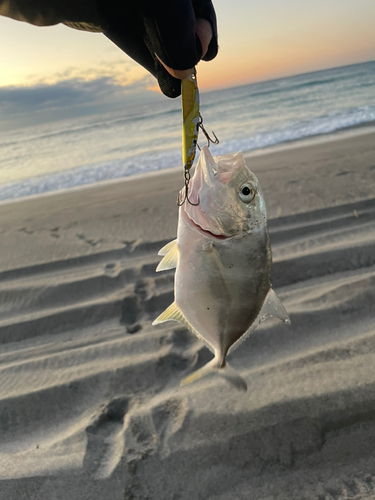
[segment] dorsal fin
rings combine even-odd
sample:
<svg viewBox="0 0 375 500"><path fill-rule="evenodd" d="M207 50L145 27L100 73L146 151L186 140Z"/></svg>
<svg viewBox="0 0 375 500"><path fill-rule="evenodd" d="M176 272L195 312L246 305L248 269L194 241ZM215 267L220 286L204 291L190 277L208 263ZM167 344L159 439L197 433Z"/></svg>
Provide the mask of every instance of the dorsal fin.
<svg viewBox="0 0 375 500"><path fill-rule="evenodd" d="M171 247L167 254L165 254L165 255L159 264L156 269L156 272L175 268L177 265L179 253L179 249L177 244L175 244L175 245Z"/></svg>
<svg viewBox="0 0 375 500"><path fill-rule="evenodd" d="M170 306L153 321L152 325L154 326L161 323L172 320L177 321L183 324L187 328L197 337L213 352L215 351L212 345L198 333L198 332L190 323L185 317L183 313L175 301Z"/></svg>
<svg viewBox="0 0 375 500"><path fill-rule="evenodd" d="M265 299L262 307L257 317L253 323L247 331L231 346L228 352L229 353L233 352L250 334L254 332L258 325L267 319L270 318L276 317L283 321L287 324L291 324L288 314L285 308L276 294L271 287Z"/></svg>
<svg viewBox="0 0 375 500"><path fill-rule="evenodd" d="M161 248L158 253L159 256L163 256L167 254L177 243L177 239L176 239L174 240L173 240Z"/></svg>

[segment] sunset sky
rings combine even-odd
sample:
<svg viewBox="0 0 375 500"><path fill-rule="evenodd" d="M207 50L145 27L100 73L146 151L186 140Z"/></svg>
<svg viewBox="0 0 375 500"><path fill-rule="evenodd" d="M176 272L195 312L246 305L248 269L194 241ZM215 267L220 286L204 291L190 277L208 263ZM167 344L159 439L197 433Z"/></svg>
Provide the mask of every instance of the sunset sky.
<svg viewBox="0 0 375 500"><path fill-rule="evenodd" d="M299 0L265 0L261 2L237 0L214 0L218 18L220 53L212 63L201 63L198 67L198 79L201 91L232 86L375 59L375 0L314 0L307 2ZM77 31L61 25L43 28L39 28L5 18L0 16L0 114L14 117L18 113L23 116L41 103L43 108L46 104L45 93L49 94L48 101L50 108L64 106L64 114L68 113L66 103L72 96L72 106L84 104L88 113L91 105L93 112L102 110L99 106L117 102L125 104L130 97L133 103L139 98L161 98L149 89L155 88L155 80L102 35ZM65 100L58 99L63 93Z"/></svg>

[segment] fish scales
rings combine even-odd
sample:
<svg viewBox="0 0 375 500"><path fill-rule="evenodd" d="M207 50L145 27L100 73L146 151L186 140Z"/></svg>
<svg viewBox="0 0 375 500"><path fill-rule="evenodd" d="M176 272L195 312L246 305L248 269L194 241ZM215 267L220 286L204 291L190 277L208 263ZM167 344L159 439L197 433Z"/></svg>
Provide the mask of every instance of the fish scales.
<svg viewBox="0 0 375 500"><path fill-rule="evenodd" d="M266 318L276 316L285 322L290 323L287 312L272 289L270 276L272 257L267 225L266 207L258 180L245 164L242 153L212 157L208 148L203 147L196 170L190 184L190 199L198 205L186 203L180 207L177 239L164 247L158 254L165 255L156 271L176 267L175 280L175 302L155 320L153 324L173 320L181 322L203 341L214 354L214 358L206 365L183 380L182 385L195 381L211 372L215 372L227 379L239 390L247 390L246 381L226 362L226 356Z"/></svg>

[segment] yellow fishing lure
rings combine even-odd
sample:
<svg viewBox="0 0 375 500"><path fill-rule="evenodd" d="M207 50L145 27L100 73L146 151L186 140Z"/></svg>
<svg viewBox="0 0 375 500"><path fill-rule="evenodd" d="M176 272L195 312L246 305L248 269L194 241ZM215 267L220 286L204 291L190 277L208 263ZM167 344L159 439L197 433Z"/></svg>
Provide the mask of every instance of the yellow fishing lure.
<svg viewBox="0 0 375 500"><path fill-rule="evenodd" d="M196 71L194 70L188 78L183 79L181 84L182 86L181 92L183 121L182 132L182 161L185 170L190 170L195 158L199 126L199 93L197 85Z"/></svg>

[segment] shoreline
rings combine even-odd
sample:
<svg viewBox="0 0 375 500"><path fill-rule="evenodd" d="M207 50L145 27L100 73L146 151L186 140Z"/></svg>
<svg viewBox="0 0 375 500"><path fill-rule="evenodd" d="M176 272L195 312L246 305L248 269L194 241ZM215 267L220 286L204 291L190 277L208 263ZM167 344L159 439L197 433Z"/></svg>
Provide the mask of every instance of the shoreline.
<svg viewBox="0 0 375 500"><path fill-rule="evenodd" d="M302 148L306 146L310 146L329 143L352 138L359 136L371 134L375 133L375 121L351 126L328 133L312 135L308 137L284 142L254 150L245 151L244 156L249 157L262 156L271 153L288 150Z"/></svg>
<svg viewBox="0 0 375 500"><path fill-rule="evenodd" d="M0 237L3 250L0 271L21 266L39 264L43 262L94 254L124 248L124 243L138 241L159 242L175 238L178 218L177 195L183 184L181 168L175 168L150 174L71 189L8 201L0 204ZM349 139L302 146L245 158L248 166L258 178L264 195L269 220L338 206L351 204L375 198L375 133L357 135ZM40 251L40 241L44 241L45 248Z"/></svg>
<svg viewBox="0 0 375 500"><path fill-rule="evenodd" d="M288 151L323 144L328 144L353 138L364 135L375 134L375 121L355 125L326 134L318 134L304 138L284 142L258 149L243 151L244 158L254 158L261 157L280 152ZM0 206L16 203L20 203L30 201L41 198L88 190L93 190L121 183L128 183L133 181L146 180L169 174L174 175L180 172L182 177L182 167L178 166L170 168L157 170L103 181L50 191L21 197L6 199L0 201ZM198 158L199 151L196 153Z"/></svg>

